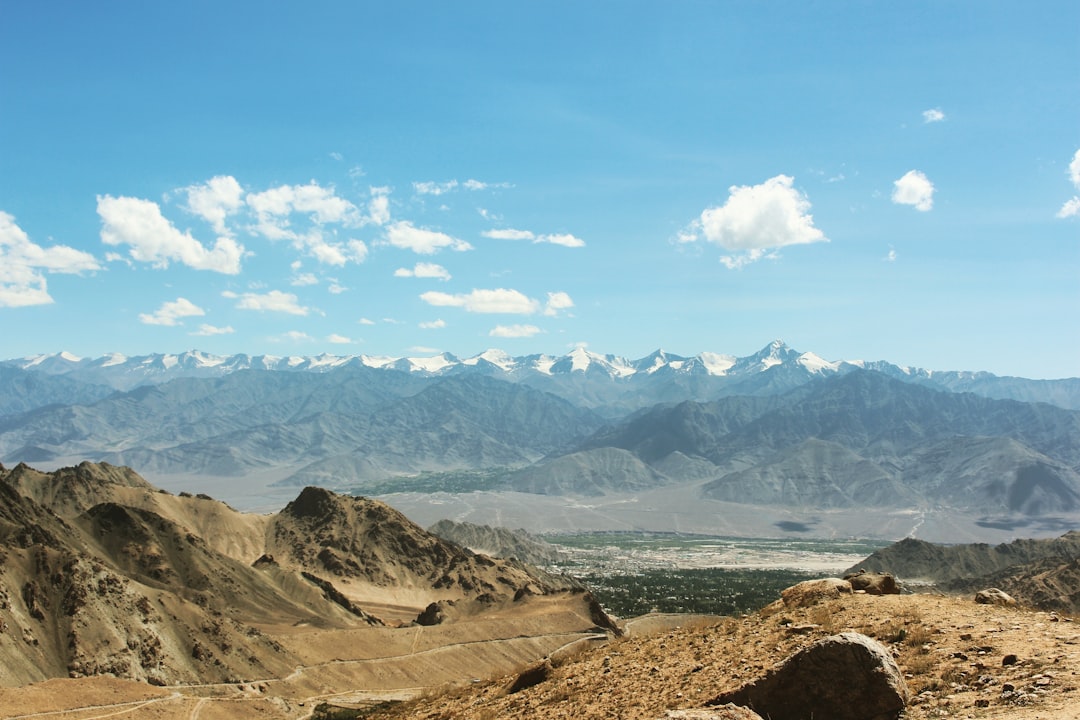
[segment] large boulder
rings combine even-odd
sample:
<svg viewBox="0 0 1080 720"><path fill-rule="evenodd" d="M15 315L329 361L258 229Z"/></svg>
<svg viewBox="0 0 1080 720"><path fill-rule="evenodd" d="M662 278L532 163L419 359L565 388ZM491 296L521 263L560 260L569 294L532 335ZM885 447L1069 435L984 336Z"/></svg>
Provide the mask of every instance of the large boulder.
<svg viewBox="0 0 1080 720"><path fill-rule="evenodd" d="M891 574L861 570L853 574L845 575L844 579L850 582L853 591L861 591L873 595L900 594L900 588Z"/></svg>
<svg viewBox="0 0 1080 720"><path fill-rule="evenodd" d="M1016 601L1013 597L996 587L992 587L977 592L974 598L976 603L1008 606L1017 605Z"/></svg>
<svg viewBox="0 0 1080 720"><path fill-rule="evenodd" d="M765 676L734 691L719 695L707 705L721 705L732 703L748 707L769 720L897 720L905 708L909 695L903 676L887 649L873 639L858 633L847 632L825 638L794 654Z"/></svg>
<svg viewBox="0 0 1080 720"><path fill-rule="evenodd" d="M848 581L837 578L825 578L800 582L781 591L781 599L785 607L790 608L807 607L826 600L836 599L845 594L850 595L852 591L852 586Z"/></svg>

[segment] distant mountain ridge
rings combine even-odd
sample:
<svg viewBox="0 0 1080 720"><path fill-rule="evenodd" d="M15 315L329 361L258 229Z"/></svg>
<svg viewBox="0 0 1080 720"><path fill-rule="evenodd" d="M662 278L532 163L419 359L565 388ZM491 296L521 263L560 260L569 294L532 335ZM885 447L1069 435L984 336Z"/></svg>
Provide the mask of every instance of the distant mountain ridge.
<svg viewBox="0 0 1080 720"><path fill-rule="evenodd" d="M903 381L955 392L972 392L988 397L1047 403L1080 410L1080 378L1041 380L998 376L982 371L940 371L900 366L885 361L825 360L814 353L796 351L777 339L752 355L741 357L709 351L686 357L659 350L637 360L578 348L563 356L536 354L515 357L494 348L465 359L446 353L425 357L394 357L362 354L354 355L281 356L240 354L221 356L194 350L177 354L158 353L131 357L115 353L95 358L82 358L65 352L0 361L0 367L77 381L92 388L83 392L101 397L102 388L129 390L146 385L158 385L181 377L214 378L245 370L257 370L300 373L327 373L357 367L395 371L426 379L463 374L479 374L530 385L611 416L659 403L734 395L773 394L817 378L867 368ZM1 398L16 380L0 375ZM24 411L22 406L5 407L0 399L0 414Z"/></svg>

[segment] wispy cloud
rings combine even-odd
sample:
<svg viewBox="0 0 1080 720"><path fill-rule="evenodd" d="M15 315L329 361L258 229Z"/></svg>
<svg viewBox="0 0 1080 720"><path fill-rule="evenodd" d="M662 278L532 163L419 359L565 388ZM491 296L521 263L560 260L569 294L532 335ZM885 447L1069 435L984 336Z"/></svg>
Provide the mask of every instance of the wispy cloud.
<svg viewBox="0 0 1080 720"><path fill-rule="evenodd" d="M497 289L475 289L465 294L452 294L434 291L425 292L419 298L432 306L459 307L469 312L478 313L533 314L541 310L541 303L516 290L501 288Z"/></svg>
<svg viewBox="0 0 1080 720"><path fill-rule="evenodd" d="M29 236L16 223L13 215L0 210L0 307L22 307L54 303L47 290L46 273L76 274L101 269L98 262L91 254L63 245L43 247L30 241Z"/></svg>
<svg viewBox="0 0 1080 720"><path fill-rule="evenodd" d="M437 319L433 321L427 321L418 323L419 328L424 329L441 329L446 327L446 322L441 319Z"/></svg>
<svg viewBox="0 0 1080 720"><path fill-rule="evenodd" d="M573 307L574 303L566 292L549 292L547 302L543 303L516 290L503 288L489 290L485 289L476 289L464 294L452 294L434 291L425 292L420 296L421 300L433 306L458 307L473 313L531 314L542 313L549 316L557 315L561 311Z"/></svg>
<svg viewBox="0 0 1080 720"><path fill-rule="evenodd" d="M391 224L387 229L386 238L388 243L392 246L413 251L418 254L434 254L445 248L457 251L465 251L473 249L469 243L440 232L419 228L406 221L401 221Z"/></svg>
<svg viewBox="0 0 1080 720"><path fill-rule="evenodd" d="M161 307L153 313L139 315L140 321L145 324L168 326L175 326L181 324L180 319L186 317L205 316L205 311L185 298L181 297L176 300L163 303Z"/></svg>
<svg viewBox="0 0 1080 720"><path fill-rule="evenodd" d="M452 276L445 268L438 264L419 262L411 269L407 268L399 268L394 272L395 277L432 278L444 280L449 280Z"/></svg>
<svg viewBox="0 0 1080 720"><path fill-rule="evenodd" d="M333 344L352 344L355 342L353 340L345 336L338 334L332 334L327 337L327 341Z"/></svg>
<svg viewBox="0 0 1080 720"><path fill-rule="evenodd" d="M804 194L793 187L794 177L779 174L758 185L729 187L729 196L724 205L705 209L700 217L679 233L677 239L681 244L703 240L741 254L720 258L727 267L734 269L767 257L775 257L775 251L786 246L828 241L823 232L814 226L810 202Z"/></svg>
<svg viewBox="0 0 1080 720"><path fill-rule="evenodd" d="M894 189L892 196L892 203L913 206L917 211L926 212L932 209L933 203L934 186L924 173L917 170L911 170L894 182Z"/></svg>
<svg viewBox="0 0 1080 720"><path fill-rule="evenodd" d="M528 325L517 324L513 325L498 325L489 332L489 336L493 337L508 338L525 338L534 336L541 333L541 329L533 325Z"/></svg>
<svg viewBox="0 0 1080 720"><path fill-rule="evenodd" d="M585 241L571 234L562 233L552 234L536 234L527 230L512 229L508 228L488 230L481 233L483 237L500 240L527 240L537 243L547 243L576 248L585 246Z"/></svg>
<svg viewBox="0 0 1080 720"><path fill-rule="evenodd" d="M932 123L941 122L946 119L945 113L939 108L933 108L922 111L922 116L925 123Z"/></svg>
<svg viewBox="0 0 1080 720"><path fill-rule="evenodd" d="M235 333L234 328L230 326L222 327L217 327L207 324L201 324L198 331L190 333L191 335L198 336L213 336L231 334Z"/></svg>
<svg viewBox="0 0 1080 720"><path fill-rule="evenodd" d="M275 290L264 294L252 293L237 294L231 291L222 292L222 297L238 300L235 308L240 309L270 312L278 312L295 315L305 316L312 312L310 308L300 305L296 295Z"/></svg>

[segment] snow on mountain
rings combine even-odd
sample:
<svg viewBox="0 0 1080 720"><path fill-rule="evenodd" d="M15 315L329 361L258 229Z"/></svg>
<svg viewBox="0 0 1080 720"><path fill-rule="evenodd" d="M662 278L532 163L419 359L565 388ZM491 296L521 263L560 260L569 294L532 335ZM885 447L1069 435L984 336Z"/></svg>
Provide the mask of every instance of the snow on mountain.
<svg viewBox="0 0 1080 720"><path fill-rule="evenodd" d="M0 365L51 375L63 375L80 382L126 391L144 385L156 385L179 377L212 378L243 370L262 370L325 373L349 366L404 372L414 376L435 378L462 373L477 373L528 384L595 407L606 405L627 409L620 397L628 391L636 396L636 404L723 395L729 387L742 394L774 394L816 377L848 372L857 368L879 372L901 380L955 392L966 391L993 397L1046 402L1065 407L1080 407L1080 379L1049 381L999 377L987 372L933 371L895 365L885 361L830 361L812 352L798 352L778 339L750 356L740 357L707 351L687 358L659 349L637 361L578 347L562 357L542 354L516 357L494 347L464 360L449 353L406 357L363 355L274 356L214 355L195 350L175 354L155 354L130 357L116 352L90 360L65 352L0 361Z"/></svg>

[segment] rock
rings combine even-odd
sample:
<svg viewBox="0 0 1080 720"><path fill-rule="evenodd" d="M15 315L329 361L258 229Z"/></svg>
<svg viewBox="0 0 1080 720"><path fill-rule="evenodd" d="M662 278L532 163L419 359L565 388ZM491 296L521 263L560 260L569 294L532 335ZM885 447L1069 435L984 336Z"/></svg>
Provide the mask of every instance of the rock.
<svg viewBox="0 0 1080 720"><path fill-rule="evenodd" d="M1016 605L1016 600L1003 591L998 588L988 588L977 592L974 599L976 603L1002 605L1009 606Z"/></svg>
<svg viewBox="0 0 1080 720"><path fill-rule="evenodd" d="M761 716L750 709L732 704L728 704L723 706L709 709L668 710L661 720L762 720Z"/></svg>
<svg viewBox="0 0 1080 720"><path fill-rule="evenodd" d="M721 694L706 704L711 706L729 703L746 706L770 720L811 720L815 718L829 718L833 720L894 720L900 717L910 697L901 673L891 655L879 642L858 633L848 632L825 638L794 654L764 677L750 683L735 691Z"/></svg>
<svg viewBox="0 0 1080 720"><path fill-rule="evenodd" d="M442 601L430 603L417 617L415 622L420 625L425 626L432 626L441 624L446 618L444 611L444 605Z"/></svg>
<svg viewBox="0 0 1080 720"><path fill-rule="evenodd" d="M886 573L860 571L856 573L843 576L848 581L854 591L862 591L872 595L900 594L900 589L892 575Z"/></svg>
<svg viewBox="0 0 1080 720"><path fill-rule="evenodd" d="M539 684L546 681L550 678L553 668L549 660L545 660L522 671L507 690L507 694L513 694Z"/></svg>
<svg viewBox="0 0 1080 720"><path fill-rule="evenodd" d="M1019 662L1017 654L1006 654L1002 659L1002 666L1009 666L1017 664Z"/></svg>
<svg viewBox="0 0 1080 720"><path fill-rule="evenodd" d="M848 581L837 578L826 578L822 579L805 581L785 589L781 593L781 598L784 606L791 608L796 607L807 607L823 601L839 598L842 594L852 594L852 586Z"/></svg>

